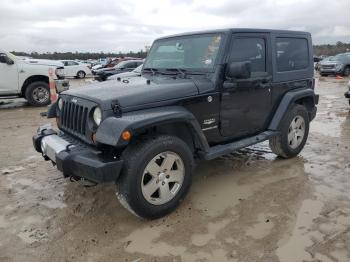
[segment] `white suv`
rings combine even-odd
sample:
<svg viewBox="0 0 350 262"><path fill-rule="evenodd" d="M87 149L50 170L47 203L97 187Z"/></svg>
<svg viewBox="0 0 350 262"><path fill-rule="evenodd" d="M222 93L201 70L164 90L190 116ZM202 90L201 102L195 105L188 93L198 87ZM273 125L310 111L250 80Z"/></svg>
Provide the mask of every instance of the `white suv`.
<svg viewBox="0 0 350 262"><path fill-rule="evenodd" d="M76 61L70 60L61 60L64 66L65 76L68 77L85 78L86 75L91 75L91 71L87 64L84 64Z"/></svg>
<svg viewBox="0 0 350 262"><path fill-rule="evenodd" d="M29 103L34 106L42 106L50 104L49 73L49 69L54 72L53 76L56 86L56 91L60 92L60 91L68 88L69 84L68 80L64 79L64 68L61 62L46 60L23 59L17 57L10 53L0 49L0 97L25 97Z"/></svg>

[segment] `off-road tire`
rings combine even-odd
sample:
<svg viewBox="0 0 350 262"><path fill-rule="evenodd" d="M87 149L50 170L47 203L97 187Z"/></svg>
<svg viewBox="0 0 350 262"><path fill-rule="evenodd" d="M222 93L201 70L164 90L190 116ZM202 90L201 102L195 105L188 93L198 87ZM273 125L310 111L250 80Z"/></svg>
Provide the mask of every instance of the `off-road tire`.
<svg viewBox="0 0 350 262"><path fill-rule="evenodd" d="M128 146L122 154L122 159L124 160L124 164L121 175L116 184L117 188L117 196L122 205L135 215L147 219L155 219L163 216L175 210L176 208L186 195L190 187L194 165L193 155L187 144L182 140L173 136L161 135L141 141ZM184 178L180 189L170 201L160 205L154 205L147 201L142 192L142 188L141 183L144 171L148 163L157 155L166 151L171 151L176 153L182 159L184 166Z"/></svg>
<svg viewBox="0 0 350 262"><path fill-rule="evenodd" d="M50 104L50 92L49 85L47 82L39 81L38 82L34 82L28 85L25 91L25 97L28 102L30 105L38 107L45 106L49 104ZM48 92L48 98L44 101L41 102L34 98L34 94L33 93L35 89L39 88L40 87L44 88L45 91Z"/></svg>
<svg viewBox="0 0 350 262"><path fill-rule="evenodd" d="M82 79L85 78L86 74L84 71L78 71L76 76L78 79Z"/></svg>
<svg viewBox="0 0 350 262"><path fill-rule="evenodd" d="M307 140L308 135L309 131L309 118L308 113L305 107L301 105L294 105L285 115L282 120L280 124L279 129L280 135L274 137L269 140L269 145L273 153L283 158L290 158L298 155L303 148ZM292 121L296 116L300 116L304 119L305 127L304 137L299 145L294 149L289 145L288 138L289 129Z"/></svg>

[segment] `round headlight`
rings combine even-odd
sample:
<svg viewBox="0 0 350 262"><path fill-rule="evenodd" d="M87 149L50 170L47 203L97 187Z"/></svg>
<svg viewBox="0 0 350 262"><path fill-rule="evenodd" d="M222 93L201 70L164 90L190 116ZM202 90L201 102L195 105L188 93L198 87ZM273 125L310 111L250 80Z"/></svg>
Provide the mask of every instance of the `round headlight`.
<svg viewBox="0 0 350 262"><path fill-rule="evenodd" d="M60 110L61 111L63 107L63 100L59 98L57 103L59 111Z"/></svg>
<svg viewBox="0 0 350 262"><path fill-rule="evenodd" d="M98 107L97 106L94 110L93 115L93 119L96 125L99 126L101 122L102 118L102 112L100 108Z"/></svg>

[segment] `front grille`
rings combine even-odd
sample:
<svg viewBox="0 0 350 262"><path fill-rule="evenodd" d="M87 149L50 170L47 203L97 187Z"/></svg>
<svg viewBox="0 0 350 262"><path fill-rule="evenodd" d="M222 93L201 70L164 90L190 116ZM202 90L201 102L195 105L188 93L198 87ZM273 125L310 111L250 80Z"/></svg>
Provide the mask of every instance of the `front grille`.
<svg viewBox="0 0 350 262"><path fill-rule="evenodd" d="M322 68L325 69L332 69L336 66L332 65L322 65Z"/></svg>
<svg viewBox="0 0 350 262"><path fill-rule="evenodd" d="M85 136L86 130L86 125L88 113L88 108L71 102L65 101L63 101L63 105L60 120L61 128L67 131L78 135L82 135Z"/></svg>

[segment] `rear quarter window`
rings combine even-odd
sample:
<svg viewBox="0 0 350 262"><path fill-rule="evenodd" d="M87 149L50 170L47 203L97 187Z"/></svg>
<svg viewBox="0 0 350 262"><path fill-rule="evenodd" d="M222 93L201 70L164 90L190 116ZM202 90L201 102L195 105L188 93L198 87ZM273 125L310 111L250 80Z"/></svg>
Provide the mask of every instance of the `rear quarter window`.
<svg viewBox="0 0 350 262"><path fill-rule="evenodd" d="M303 38L277 37L275 41L276 53L276 63L278 72L284 72L291 71L300 70L308 68L309 64L309 56L308 43L307 39Z"/></svg>

